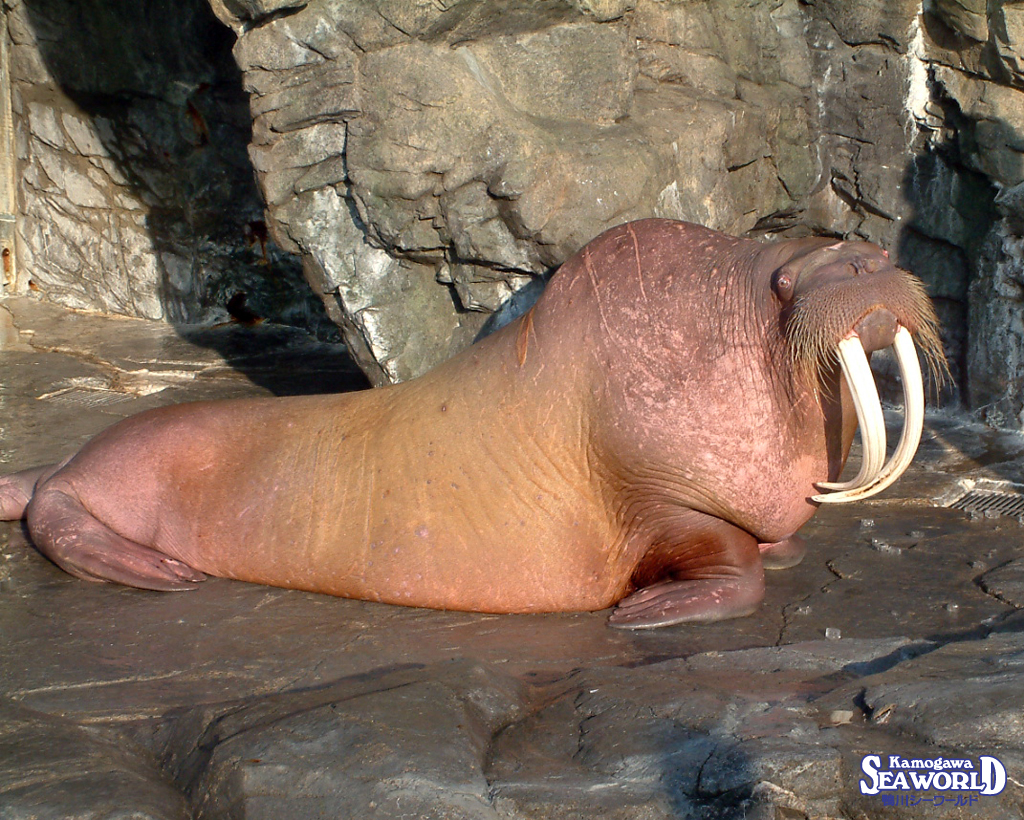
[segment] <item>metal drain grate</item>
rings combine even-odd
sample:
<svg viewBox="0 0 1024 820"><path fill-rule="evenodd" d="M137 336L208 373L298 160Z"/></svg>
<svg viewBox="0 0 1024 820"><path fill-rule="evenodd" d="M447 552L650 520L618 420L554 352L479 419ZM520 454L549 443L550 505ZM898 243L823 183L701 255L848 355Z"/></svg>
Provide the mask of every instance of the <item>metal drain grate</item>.
<svg viewBox="0 0 1024 820"><path fill-rule="evenodd" d="M992 516L999 516L1003 515L1012 516L1024 515L1024 493L979 489L972 489L947 506L953 509Z"/></svg>
<svg viewBox="0 0 1024 820"><path fill-rule="evenodd" d="M1024 524L1024 485L1009 481L980 478L978 479L962 479L945 493L934 500L937 506L964 511L972 517L979 516L994 518L1005 516L1017 517Z"/></svg>

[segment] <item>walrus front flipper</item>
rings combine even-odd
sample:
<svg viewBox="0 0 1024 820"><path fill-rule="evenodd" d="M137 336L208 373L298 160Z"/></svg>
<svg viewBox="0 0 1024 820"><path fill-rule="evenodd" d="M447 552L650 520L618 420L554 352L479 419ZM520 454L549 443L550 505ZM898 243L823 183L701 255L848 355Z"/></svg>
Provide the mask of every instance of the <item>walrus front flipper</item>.
<svg viewBox="0 0 1024 820"><path fill-rule="evenodd" d="M0 520L11 521L20 519L24 517L26 508L31 498L38 481L43 477L55 471L60 465L49 465L26 470L0 477Z"/></svg>
<svg viewBox="0 0 1024 820"><path fill-rule="evenodd" d="M758 545L761 555L763 567L768 570L775 570L788 569L797 565L802 561L806 553L806 544L803 538L797 535L793 535L781 541L772 543L762 543Z"/></svg>
<svg viewBox="0 0 1024 820"><path fill-rule="evenodd" d="M85 580L111 581L138 588L163 591L192 590L197 582L205 580L205 574L158 551L120 536L88 512L77 499L59 489L45 486L34 495L28 506L26 517L33 542L42 553L67 572Z"/></svg>
<svg viewBox="0 0 1024 820"><path fill-rule="evenodd" d="M642 588L623 599L609 617L608 626L631 629L647 629L687 622L711 622L753 614L764 597L764 572L757 541L748 533L725 521L694 512L694 520L672 548L656 548L647 555L634 575L634 582Z"/></svg>
<svg viewBox="0 0 1024 820"><path fill-rule="evenodd" d="M608 626L629 629L648 629L688 622L710 622L749 615L755 612L763 597L763 587L755 590L750 583L741 579L701 579L702 580L667 581L645 588L622 600L609 617Z"/></svg>

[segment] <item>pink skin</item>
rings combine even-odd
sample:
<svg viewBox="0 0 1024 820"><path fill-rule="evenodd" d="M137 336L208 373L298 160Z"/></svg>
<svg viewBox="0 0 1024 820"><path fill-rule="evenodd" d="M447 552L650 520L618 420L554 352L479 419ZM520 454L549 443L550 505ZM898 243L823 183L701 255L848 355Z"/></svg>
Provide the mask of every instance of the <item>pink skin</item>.
<svg viewBox="0 0 1024 820"><path fill-rule="evenodd" d="M804 539L798 535L793 535L783 541L758 545L760 552L762 563L765 569L776 570L787 569L799 564L805 556L807 548Z"/></svg>
<svg viewBox="0 0 1024 820"><path fill-rule="evenodd" d="M566 263L529 314L412 383L354 394L200 403L156 410L125 420L96 437L63 466L0 478L0 516L26 517L34 542L51 559L78 577L156 589L189 589L208 574L345 596L427 607L495 612L590 611L619 604L609 623L630 629L735 617L753 612L764 596L764 569L797 564L806 548L795 532L815 513L815 483L839 477L857 424L848 393L835 367L816 385L793 373L783 317L795 294L813 288L818 266L832 285L847 280L845 258L868 259L880 277L891 267L875 247L816 239L762 245L680 222L648 220L611 229ZM779 293L774 273L796 259L791 291ZM857 288L871 290L873 280L858 267Z"/></svg>
<svg viewBox="0 0 1024 820"><path fill-rule="evenodd" d="M62 467L64 463L57 465L49 465L30 469L0 478L0 520L16 520L23 517L27 506L35 490L36 486L44 482L55 472Z"/></svg>

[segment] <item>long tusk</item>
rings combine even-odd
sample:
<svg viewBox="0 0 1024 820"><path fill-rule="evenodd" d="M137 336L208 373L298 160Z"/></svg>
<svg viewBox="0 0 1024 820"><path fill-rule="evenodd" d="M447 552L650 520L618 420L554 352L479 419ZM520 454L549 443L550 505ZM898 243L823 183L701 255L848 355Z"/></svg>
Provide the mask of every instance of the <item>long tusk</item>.
<svg viewBox="0 0 1024 820"><path fill-rule="evenodd" d="M814 500L825 503L839 503L865 499L882 491L890 486L900 477L910 464L917 450L923 430L924 414L923 380L915 346L909 331L902 327L897 332L893 346L900 370L903 385L905 418L903 430L896 449L889 461L874 479L862 487L826 495L815 496Z"/></svg>
<svg viewBox="0 0 1024 820"><path fill-rule="evenodd" d="M839 360L852 396L859 426L863 452L861 466L855 478L844 482L820 482L815 485L821 489L842 491L854 489L869 484L883 468L886 449L886 435L883 416L874 380L861 342L855 336L841 341L838 346Z"/></svg>

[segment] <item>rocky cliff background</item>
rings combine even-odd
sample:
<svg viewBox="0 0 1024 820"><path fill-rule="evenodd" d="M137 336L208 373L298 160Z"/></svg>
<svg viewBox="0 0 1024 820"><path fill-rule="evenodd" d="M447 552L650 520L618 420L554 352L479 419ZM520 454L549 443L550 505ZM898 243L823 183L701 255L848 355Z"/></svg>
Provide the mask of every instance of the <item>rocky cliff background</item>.
<svg viewBox="0 0 1024 820"><path fill-rule="evenodd" d="M944 321L957 386L946 395L999 426L1024 427L1024 5L998 0L366 0L158 0L143 7L123 0L13 0L7 3L20 184L19 277L8 292L31 290L57 302L185 323L259 317L303 325L324 337L339 330L370 379L379 385L413 377L460 349L534 299L548 274L593 236L621 221L655 215L691 220L731 233L767 237L815 233L875 240L928 283Z"/></svg>

